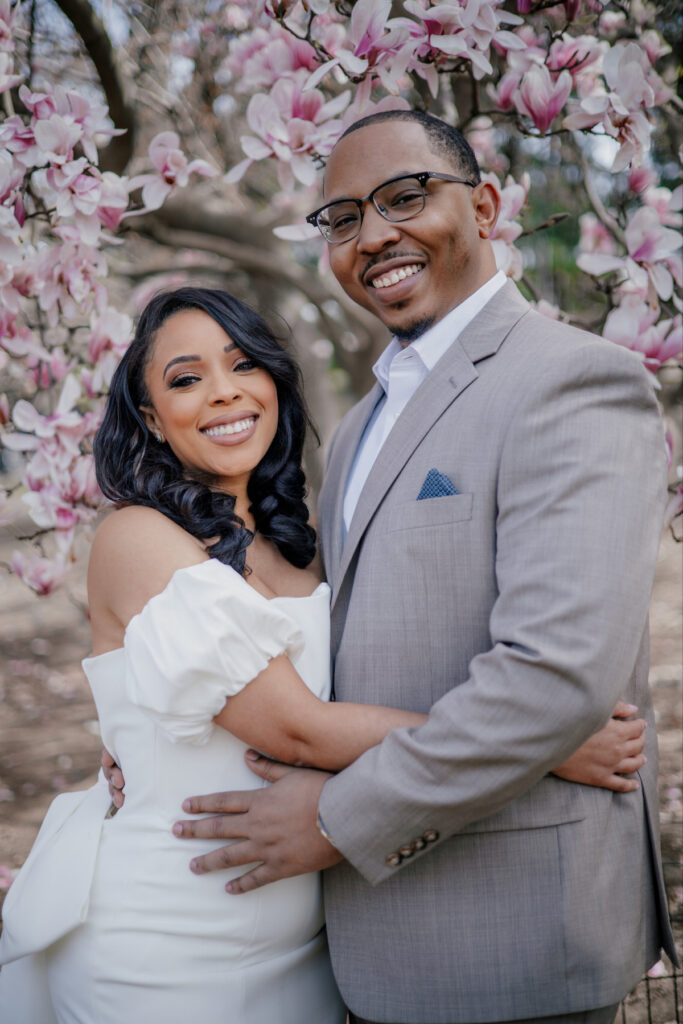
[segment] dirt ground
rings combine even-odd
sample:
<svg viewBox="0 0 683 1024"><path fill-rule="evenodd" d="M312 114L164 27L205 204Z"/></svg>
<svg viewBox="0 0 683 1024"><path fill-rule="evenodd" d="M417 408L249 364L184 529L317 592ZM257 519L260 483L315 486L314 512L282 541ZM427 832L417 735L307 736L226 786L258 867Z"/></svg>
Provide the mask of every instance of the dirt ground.
<svg viewBox="0 0 683 1024"><path fill-rule="evenodd" d="M89 652L89 634L85 614L84 573L82 567L75 571L68 589L48 598L37 598L15 578L0 571L0 807L0 896L25 858L50 800L57 792L87 787L94 779L99 761L100 743L95 709L79 661ZM662 542L651 609L652 639L651 679L657 715L661 765L660 802L663 853L670 904L677 934L678 948L683 952L683 879L681 871L683 852L683 752L681 746L682 706L682 652L681 621L683 548L667 536ZM667 1024L683 1020L683 974L673 979L671 966L667 960L659 969L665 977L644 981L626 1001L619 1017L621 1024ZM7 534L0 534L0 562L8 561L13 542Z"/></svg>

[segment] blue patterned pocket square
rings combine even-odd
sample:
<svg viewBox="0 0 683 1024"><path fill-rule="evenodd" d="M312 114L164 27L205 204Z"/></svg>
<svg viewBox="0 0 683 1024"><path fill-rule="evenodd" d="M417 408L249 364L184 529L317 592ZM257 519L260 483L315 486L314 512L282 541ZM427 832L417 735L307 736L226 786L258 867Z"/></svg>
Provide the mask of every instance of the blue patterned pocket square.
<svg viewBox="0 0 683 1024"><path fill-rule="evenodd" d="M416 500L421 500L451 495L455 495L459 493L447 475L440 472L436 469L432 467L429 471L423 483L420 491Z"/></svg>

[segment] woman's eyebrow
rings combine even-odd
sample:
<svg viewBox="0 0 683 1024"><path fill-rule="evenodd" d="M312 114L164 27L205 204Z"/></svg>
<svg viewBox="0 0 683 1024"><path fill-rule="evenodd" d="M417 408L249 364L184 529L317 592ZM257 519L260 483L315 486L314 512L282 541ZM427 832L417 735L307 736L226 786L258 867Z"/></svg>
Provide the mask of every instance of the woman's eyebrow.
<svg viewBox="0 0 683 1024"><path fill-rule="evenodd" d="M169 361L164 370L161 378L164 379L169 369L173 366L180 363L194 362L198 362L201 360L201 356L194 354L189 354L187 355L179 356ZM229 353L238 347L233 341L230 344L225 346L223 350L225 353Z"/></svg>
<svg viewBox="0 0 683 1024"><path fill-rule="evenodd" d="M164 369L162 376L164 379L169 369L173 366L180 363L197 362L201 359L199 355L183 355L170 360Z"/></svg>

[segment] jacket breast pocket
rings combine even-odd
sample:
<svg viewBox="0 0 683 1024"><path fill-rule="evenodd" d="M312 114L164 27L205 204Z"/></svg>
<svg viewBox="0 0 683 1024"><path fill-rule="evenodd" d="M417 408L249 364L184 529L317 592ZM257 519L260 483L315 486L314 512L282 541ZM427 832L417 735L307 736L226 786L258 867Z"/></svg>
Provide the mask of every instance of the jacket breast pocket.
<svg viewBox="0 0 683 1024"><path fill-rule="evenodd" d="M466 521L472 519L473 493L462 493L453 495L448 495L409 502L398 505L391 509L387 528L391 532L400 530L424 528Z"/></svg>

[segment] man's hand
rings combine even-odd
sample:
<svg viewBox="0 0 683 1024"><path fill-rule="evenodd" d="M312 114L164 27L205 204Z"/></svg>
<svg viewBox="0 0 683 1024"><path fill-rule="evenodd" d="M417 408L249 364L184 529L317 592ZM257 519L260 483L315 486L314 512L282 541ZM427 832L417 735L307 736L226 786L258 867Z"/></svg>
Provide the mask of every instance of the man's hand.
<svg viewBox="0 0 683 1024"><path fill-rule="evenodd" d="M553 769L553 774L570 781L596 786L619 792L630 792L639 789L637 778L628 779L623 776L635 772L645 764L647 759L643 754L646 721L630 717L638 710L635 706L619 701L605 727L593 735L563 764Z"/></svg>
<svg viewBox="0 0 683 1024"><path fill-rule="evenodd" d="M255 862L259 865L226 885L226 891L233 894L243 893L280 879L326 868L343 859L341 853L325 839L317 826L318 801L322 787L331 774L315 770L296 768L271 761L249 750L246 756L248 766L259 776L273 783L270 787L251 791L218 793L186 799L182 808L189 813L213 813L219 816L175 823L173 833L180 838L236 839L241 840L194 859L190 864L191 870L198 874Z"/></svg>
<svg viewBox="0 0 683 1024"><path fill-rule="evenodd" d="M121 770L108 750L103 747L101 758L101 764L105 777L109 783L109 792L116 808L120 809L123 805L125 798L123 791L125 785L125 781Z"/></svg>

